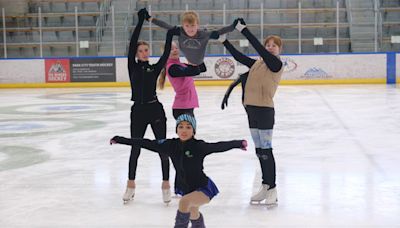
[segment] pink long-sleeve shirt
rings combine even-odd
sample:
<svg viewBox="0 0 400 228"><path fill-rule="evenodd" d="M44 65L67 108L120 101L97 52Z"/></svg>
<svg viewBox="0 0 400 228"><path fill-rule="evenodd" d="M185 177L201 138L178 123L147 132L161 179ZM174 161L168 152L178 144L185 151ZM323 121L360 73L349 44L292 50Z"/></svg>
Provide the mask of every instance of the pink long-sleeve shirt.
<svg viewBox="0 0 400 228"><path fill-rule="evenodd" d="M166 68L167 70L167 76L175 92L175 96L174 101L172 108L175 109L188 109L195 108L199 107L199 105L197 93L195 88L194 81L192 77L171 77L168 72L170 66L174 64L178 64L183 66L185 65L179 61L181 60L177 59L168 59Z"/></svg>

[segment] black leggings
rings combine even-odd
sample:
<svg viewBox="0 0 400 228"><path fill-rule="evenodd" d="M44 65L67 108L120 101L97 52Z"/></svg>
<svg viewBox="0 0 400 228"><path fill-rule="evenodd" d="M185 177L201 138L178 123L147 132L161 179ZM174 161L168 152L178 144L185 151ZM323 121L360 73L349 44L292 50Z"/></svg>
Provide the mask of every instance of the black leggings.
<svg viewBox="0 0 400 228"><path fill-rule="evenodd" d="M180 115L185 114L189 114L193 116L194 118L194 109L192 108L190 109L173 109L173 115L175 119L176 120Z"/></svg>
<svg viewBox="0 0 400 228"><path fill-rule="evenodd" d="M156 100L156 102L147 104L134 104L131 109L131 124L130 129L132 138L143 138L147 127L149 123L156 139L166 139L166 118L164 110L162 104ZM131 147L131 153L129 163L129 180L135 180L136 174L137 164L138 158L140 154L140 147ZM161 159L162 175L165 181L169 180L169 156L159 153Z"/></svg>

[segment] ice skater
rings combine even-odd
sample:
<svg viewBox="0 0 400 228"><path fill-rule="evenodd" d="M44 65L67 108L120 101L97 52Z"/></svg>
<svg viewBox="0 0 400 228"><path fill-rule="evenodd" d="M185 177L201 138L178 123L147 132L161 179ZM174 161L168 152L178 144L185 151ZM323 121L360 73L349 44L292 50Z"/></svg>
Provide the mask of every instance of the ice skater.
<svg viewBox="0 0 400 228"><path fill-rule="evenodd" d="M171 50L169 58L167 62L165 70L161 73L159 83L159 87L164 88L165 78L167 76L175 92L174 101L172 107L173 115L175 119L182 114L188 113L194 117L194 109L199 107L198 95L195 87L193 78L188 71L187 65L180 62L179 55L180 57L180 51L178 46L176 42L172 41Z"/></svg>
<svg viewBox="0 0 400 228"><path fill-rule="evenodd" d="M185 64L180 62L180 51L178 46L173 40L172 42L170 55L165 68L162 72L159 79L159 88L163 90L166 78L167 76L175 92L174 101L172 107L172 113L175 120L182 114L191 114L194 118L194 109L199 107L198 95L195 87L193 78L187 75L191 75L191 69ZM181 195L177 188L177 178L175 178L175 182L174 187L176 195Z"/></svg>
<svg viewBox="0 0 400 228"><path fill-rule="evenodd" d="M190 220L193 228L205 228L203 215L199 211L199 207L210 202L212 198L219 193L217 186L214 183L203 171L203 164L205 157L213 153L228 151L229 149L239 148L246 151L247 144L247 140L237 140L212 143L208 143L202 140L198 140L194 138L196 131L196 121L194 117L188 114L181 114L176 121L176 132L179 138L159 140L151 140L139 138L133 139L115 136L110 140L110 144L120 144L131 145L138 148L142 147L152 151L161 153L170 157L174 165L179 180L179 190L184 194L180 200L175 220L175 228L187 228Z"/></svg>
<svg viewBox="0 0 400 228"><path fill-rule="evenodd" d="M256 154L260 163L262 174L262 184L260 190L250 198L252 203L265 201L268 205L277 203L276 172L275 161L272 149L272 136L275 119L275 114L273 98L280 82L283 70L283 65L279 55L282 49L282 42L279 36L267 36L263 46L246 26L244 20L240 18L235 28L242 33L249 41L261 57L257 60L250 58L236 50L223 34L218 40L222 42L235 59L250 68L248 74L244 74L235 82L230 87L224 97L221 107L227 106L228 97L235 84L242 83L243 89L243 102L248 117L249 127L256 149Z"/></svg>
<svg viewBox="0 0 400 228"><path fill-rule="evenodd" d="M166 139L166 119L165 112L162 105L157 98L156 89L157 80L161 71L164 67L167 61L171 48L172 37L178 30L173 28L168 30L165 45L164 52L156 64L149 64L149 47L148 43L138 40L145 17L145 10L141 9L138 13L139 21L131 37L128 56L128 68L132 95L131 99L134 103L131 108L130 123L130 127L131 137L136 138L143 138L148 124L152 129L156 139ZM124 204L134 198L136 186L135 182L137 165L138 158L140 154L140 148L132 146L129 163L129 171L126 191L123 197ZM171 194L169 180L169 157L163 154L159 154L161 159L162 175L162 187L163 202L168 203L171 199Z"/></svg>
<svg viewBox="0 0 400 228"><path fill-rule="evenodd" d="M196 75L196 69L192 70L192 68L200 67L200 71L198 74L207 70L204 62L204 58L207 46L209 39L218 39L220 35L233 31L238 20L235 20L233 24L214 31L209 31L206 29L200 29L200 20L198 14L194 11L186 11L182 16L182 26L178 26L180 31L178 39L180 49L184 54L188 62L187 68L189 68L188 70L192 72L191 75L186 76L192 76ZM148 14L147 9L146 19L162 28L170 29L174 26L153 17Z"/></svg>

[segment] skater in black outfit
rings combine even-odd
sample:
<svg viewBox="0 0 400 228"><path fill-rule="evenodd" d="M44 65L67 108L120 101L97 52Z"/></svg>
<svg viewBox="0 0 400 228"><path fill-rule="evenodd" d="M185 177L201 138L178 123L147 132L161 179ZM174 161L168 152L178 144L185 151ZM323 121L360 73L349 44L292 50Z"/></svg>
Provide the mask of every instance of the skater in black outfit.
<svg viewBox="0 0 400 228"><path fill-rule="evenodd" d="M265 200L266 204L275 204L277 201L276 176L275 160L272 151L272 135L275 118L275 114L273 98L280 82L283 70L283 64L279 57L282 47L282 42L279 36L268 36L262 45L257 39L247 28L244 21L241 17L236 25L236 29L242 33L249 41L261 58L257 60L248 57L237 50L233 46L226 38L226 36L221 35L219 39L237 61L249 67L249 71L238 78L229 88L224 97L221 107L223 109L227 106L229 94L237 84L242 83L243 94L242 95L242 101L248 116L248 120L251 134L256 148L256 154L260 163L262 174L262 185L259 192L251 197L251 202L260 202Z"/></svg>
<svg viewBox="0 0 400 228"><path fill-rule="evenodd" d="M146 42L138 40L145 17L145 10L141 9L138 13L139 21L131 37L128 56L128 68L132 95L131 99L134 103L131 108L130 125L131 137L136 138L143 138L148 124L152 129L156 139L166 139L166 116L162 105L158 100L156 93L156 88L157 80L161 71L164 67L167 61L170 52L173 35L180 31L175 28L168 30L165 45L164 52L156 64L149 64L149 46ZM132 147L129 163L129 178L126 191L123 197L124 202L131 200L134 196L136 187L135 182L137 165L137 161L140 154L140 148L136 147ZM164 202L169 202L171 197L169 178L169 159L166 155L160 154L163 180L162 185L163 198Z"/></svg>
<svg viewBox="0 0 400 228"><path fill-rule="evenodd" d="M193 116L189 114L182 114L177 118L176 125L176 131L179 138L159 140L137 139L132 139L116 136L110 140L110 144L120 144L131 145L134 147L142 147L152 151L161 153L170 156L173 163L180 183L178 187L182 192L183 196L179 202L179 208L175 220L175 228L187 228L190 219L193 228L205 228L203 215L199 212L199 207L208 203L213 197L219 193L218 189L214 183L203 171L203 164L205 157L213 153L222 152L235 148L239 148L246 150L247 144L246 140L240 140L212 143L208 143L202 140L195 139L194 136L196 129L196 122Z"/></svg>

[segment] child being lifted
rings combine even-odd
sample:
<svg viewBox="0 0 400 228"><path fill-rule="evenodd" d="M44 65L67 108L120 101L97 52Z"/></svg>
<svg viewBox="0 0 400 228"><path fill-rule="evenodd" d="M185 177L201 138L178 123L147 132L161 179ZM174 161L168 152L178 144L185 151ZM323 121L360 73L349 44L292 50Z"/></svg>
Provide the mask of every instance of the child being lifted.
<svg viewBox="0 0 400 228"><path fill-rule="evenodd" d="M193 11L186 11L182 16L182 26L177 26L180 30L179 34L173 34L178 36L179 49L183 52L188 62L185 66L176 65L171 67L168 73L172 76L180 76L184 75L189 76L194 76L198 75L202 72L206 72L206 68L204 62L204 58L207 44L210 39L218 39L220 35L230 32L234 30L237 23L236 19L233 24L214 31L209 31L206 29L200 29L200 22L199 17L197 13ZM174 26L153 17L148 14L147 10L146 20L153 23L162 28L169 29L173 28Z"/></svg>

